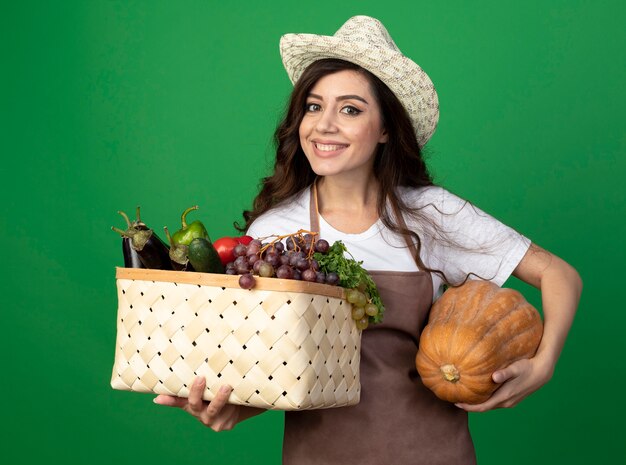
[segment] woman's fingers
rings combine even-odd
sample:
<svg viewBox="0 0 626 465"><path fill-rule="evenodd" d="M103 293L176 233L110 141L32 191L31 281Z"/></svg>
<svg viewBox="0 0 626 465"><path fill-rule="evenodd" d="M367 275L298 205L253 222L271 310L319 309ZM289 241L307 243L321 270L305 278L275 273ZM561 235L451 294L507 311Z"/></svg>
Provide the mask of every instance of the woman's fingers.
<svg viewBox="0 0 626 465"><path fill-rule="evenodd" d="M507 400L510 400L508 390L498 389L488 400L483 403L479 404L468 404L460 403L454 404L458 407L469 412L484 412L495 408L513 406L514 405L507 405L505 404Z"/></svg>
<svg viewBox="0 0 626 465"><path fill-rule="evenodd" d="M229 397L232 391L231 387L227 385L223 385L220 389L218 393L208 406L206 410L207 415L209 420L210 421L218 415L227 403Z"/></svg>
<svg viewBox="0 0 626 465"><path fill-rule="evenodd" d="M233 417L234 410L230 413L224 410L233 388L227 385L222 386L214 398L210 403L203 400L203 394L206 387L206 381L204 377L197 377L194 381L190 388L188 398L181 398L173 396L163 395L158 396L153 400L157 404L181 408L197 418L204 424L218 431L232 428L236 422L238 414Z"/></svg>
<svg viewBox="0 0 626 465"><path fill-rule="evenodd" d="M183 408L187 403L187 399L173 396L165 395L160 394L155 399L154 397L153 402L157 404L166 406L173 407Z"/></svg>
<svg viewBox="0 0 626 465"><path fill-rule="evenodd" d="M188 402L190 410L195 413L199 413L204 407L203 394L205 387L206 382L205 378L200 376L195 379L190 389L189 393Z"/></svg>
<svg viewBox="0 0 626 465"><path fill-rule="evenodd" d="M492 374L492 378L495 383L501 384L508 380L512 378L518 377L523 371L528 363L528 360L524 359L525 360L520 360L511 364L505 368L497 371Z"/></svg>
<svg viewBox="0 0 626 465"><path fill-rule="evenodd" d="M200 422L216 431L230 430L236 425L239 420L241 410L241 406L228 405L228 400L232 392L233 388L227 385L222 386L214 398L210 403L203 400L202 396L206 386L206 380L202 377L197 377L190 388L188 398L182 398L166 395L158 395L153 401L158 404L168 406L181 408L197 418Z"/></svg>

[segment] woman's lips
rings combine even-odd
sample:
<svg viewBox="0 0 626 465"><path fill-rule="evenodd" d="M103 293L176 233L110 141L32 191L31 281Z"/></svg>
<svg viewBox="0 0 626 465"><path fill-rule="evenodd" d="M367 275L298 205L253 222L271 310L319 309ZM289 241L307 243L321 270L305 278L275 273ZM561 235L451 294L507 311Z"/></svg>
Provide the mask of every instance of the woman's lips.
<svg viewBox="0 0 626 465"><path fill-rule="evenodd" d="M323 157L326 156L330 156L335 155L341 152L347 148L349 144L341 144L329 142L330 143L313 142L313 146L317 154Z"/></svg>
<svg viewBox="0 0 626 465"><path fill-rule="evenodd" d="M345 147L347 146L343 144L327 144L315 143L316 148L321 151L335 151Z"/></svg>

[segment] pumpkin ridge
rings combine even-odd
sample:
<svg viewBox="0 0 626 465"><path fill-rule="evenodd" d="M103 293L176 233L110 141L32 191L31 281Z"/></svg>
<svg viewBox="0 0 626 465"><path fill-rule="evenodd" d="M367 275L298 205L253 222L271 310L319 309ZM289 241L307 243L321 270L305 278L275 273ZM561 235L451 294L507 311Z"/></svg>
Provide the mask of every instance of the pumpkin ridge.
<svg viewBox="0 0 626 465"><path fill-rule="evenodd" d="M435 360L432 355L428 353L429 351L426 346L422 346L418 353L416 358L416 362L420 365L420 369L424 368L425 369L430 369L434 370L437 365Z"/></svg>
<svg viewBox="0 0 626 465"><path fill-rule="evenodd" d="M475 299L477 300L487 308L491 305L496 295L496 293L499 288L488 287L487 290L483 296L481 296L479 291L483 289L480 289L486 285L482 282L478 282L481 284L475 286L478 290L475 295ZM480 305L472 305L469 307L475 309L473 314L469 320L466 321L469 323L475 321L482 313Z"/></svg>
<svg viewBox="0 0 626 465"><path fill-rule="evenodd" d="M484 390L480 390L479 388L473 388L475 387L471 384L464 384L464 387L468 390L477 395L482 395L484 394Z"/></svg>
<svg viewBox="0 0 626 465"><path fill-rule="evenodd" d="M436 302L438 308L442 307L448 311L435 312L430 314L433 318L433 322L435 322L438 324L446 324L450 322L450 320L455 314L454 310L456 307L457 299L455 294L451 294L448 298L444 300L445 294L440 300ZM429 319L429 325L431 322L430 317ZM448 300L450 301L448 304Z"/></svg>
<svg viewBox="0 0 626 465"><path fill-rule="evenodd" d="M466 301L463 306L477 309L469 319L461 320L465 315L461 312L455 312L457 302L462 295L461 288L455 288L453 293L454 299L452 305L446 306L446 301L440 302L447 311L445 321L439 322L437 317L432 320L440 324L456 323L454 326L455 329L448 339L448 345L446 351L446 356L441 358L452 359L451 355L453 346L456 341L459 329L476 319L481 313L477 304L486 301L486 305L489 305L496 293L490 285L483 297L480 291L486 285L481 281L470 281L468 284L473 292L470 304ZM459 364L465 355L462 355L460 360L456 360ZM452 360L444 363L454 363ZM473 291L475 287L477 290Z"/></svg>
<svg viewBox="0 0 626 465"><path fill-rule="evenodd" d="M499 369L502 369L509 365L510 365L518 361L528 358L528 357L522 355L518 357L509 359L509 361L507 361L506 366L502 366L492 371L493 372L489 374L489 379L492 379L491 376L493 373ZM466 375L465 377L466 381L469 377L470 380L474 378L480 382L481 378L486 378L487 374L486 372L484 373L478 373L471 375ZM502 384L503 383L493 383L497 386L498 386Z"/></svg>
<svg viewBox="0 0 626 465"><path fill-rule="evenodd" d="M466 348L463 354L458 361L459 364L465 361L471 352L473 352L475 348L486 340L493 332L498 330L500 324L505 320L512 317L519 306L514 307L516 308L510 309L507 313L503 313L497 320L490 321L490 327L487 331L483 333L481 337L476 339L471 345ZM501 345L501 343L499 343L498 350ZM457 325L457 331L458 329L460 325ZM480 313L486 313L486 309L485 311Z"/></svg>
<svg viewBox="0 0 626 465"><path fill-rule="evenodd" d="M427 373L423 375L419 374L423 384L426 385L430 382L432 381L436 381L441 377L441 373L433 371L432 373Z"/></svg>
<svg viewBox="0 0 626 465"><path fill-rule="evenodd" d="M436 308L443 308L448 311L443 312L431 311L428 322L420 334L419 345L432 348L433 355L429 357L434 364L438 366L436 360L446 358L450 351L438 344L423 344L423 341L436 340L442 330L449 327L450 321L454 315L453 311L456 307L456 297L454 293L446 294L445 293L434 305L440 304ZM439 331L434 331L435 327Z"/></svg>
<svg viewBox="0 0 626 465"><path fill-rule="evenodd" d="M488 364L493 361L490 356L492 354L487 354L484 358L484 362L471 366L472 376L478 376L482 374L486 374L485 369L491 370L492 368ZM492 352L496 354L500 351L502 343L508 346L512 344L511 342L522 337L528 332L535 331L536 327L529 325L528 327L518 332L509 339L505 341L501 341L501 345L496 348L494 348ZM508 362L507 366L514 362L529 357L525 356L526 352L524 354L512 361ZM500 369L505 367L504 366L500 366L493 371Z"/></svg>
<svg viewBox="0 0 626 465"><path fill-rule="evenodd" d="M453 343L455 340L457 336L460 325L456 324L453 332L448 339L448 342L446 350L446 358L449 359L451 358L451 354L453 347ZM451 363L451 360L450 362L447 363Z"/></svg>
<svg viewBox="0 0 626 465"><path fill-rule="evenodd" d="M452 345L457 342L458 331L462 328L473 327L472 323L481 318L485 312L481 308L489 309L496 295L500 288L490 282L484 281L471 281L467 284L471 285L469 291L471 298L462 303L461 311L456 312L455 330L448 342L448 355L450 354ZM465 353L459 355L460 359L456 363L460 363L474 347L466 347ZM467 311L468 308L473 310L472 314L468 318ZM457 287L457 292L462 295L462 289Z"/></svg>
<svg viewBox="0 0 626 465"><path fill-rule="evenodd" d="M457 395L449 401L456 402L462 401L474 404L483 402L488 399L489 395L485 395L485 393L481 392L477 392L473 389L471 389L468 385L458 383L454 385ZM461 394L464 389L465 391L465 395ZM468 393L470 394L468 398Z"/></svg>
<svg viewBox="0 0 626 465"><path fill-rule="evenodd" d="M437 334L432 335L432 331L424 331L420 339L420 343L417 356L416 361L421 357L424 359L423 362L426 366L430 366L433 370L438 369L439 364L438 360L442 359L441 351L437 344L433 342L437 339Z"/></svg>

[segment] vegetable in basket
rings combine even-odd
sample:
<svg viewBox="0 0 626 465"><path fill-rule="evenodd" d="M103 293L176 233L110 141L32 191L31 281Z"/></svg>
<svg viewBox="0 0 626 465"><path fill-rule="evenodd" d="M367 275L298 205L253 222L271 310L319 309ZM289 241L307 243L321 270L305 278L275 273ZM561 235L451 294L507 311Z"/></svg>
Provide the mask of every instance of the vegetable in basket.
<svg viewBox="0 0 626 465"><path fill-rule="evenodd" d="M181 229L170 236L169 232L165 226L166 233L170 246L169 254L174 270L206 272L209 273L224 273L224 269L217 252L210 240L206 227L198 220L187 225L186 217L190 212L199 208L197 205L189 208L184 211L181 216Z"/></svg>
<svg viewBox="0 0 626 465"><path fill-rule="evenodd" d="M173 241L172 237L169 232L168 228L165 225L164 229L167 238L170 245L169 255L173 269L177 271L193 271L193 268L189 262L188 253L189 248L187 245L179 244Z"/></svg>
<svg viewBox="0 0 626 465"><path fill-rule="evenodd" d="M217 251L224 266L231 262L235 261L234 249L238 244L242 244L246 246L254 239L251 236L246 235L242 236L234 237L227 236L220 238L213 242L213 245Z"/></svg>
<svg viewBox="0 0 626 465"><path fill-rule="evenodd" d="M202 237L199 237L192 240L188 247L188 258L195 271L209 273L224 273L224 268L217 252L209 240Z"/></svg>
<svg viewBox="0 0 626 465"><path fill-rule="evenodd" d="M125 268L145 268L139 257L138 253L131 247L131 239L127 237L122 237L122 248Z"/></svg>
<svg viewBox="0 0 626 465"><path fill-rule="evenodd" d="M137 253L140 261L145 268L168 270L173 270L169 256L169 250L167 246L154 232L154 231L141 222L139 215L139 207L137 207L137 220L131 223L127 215L123 212L118 212L126 219L128 227L125 231L112 226L112 230L118 233L124 238L129 239L130 248Z"/></svg>
<svg viewBox="0 0 626 465"><path fill-rule="evenodd" d="M181 228L171 236L173 243L189 246L193 239L200 237L210 240L207 230L203 224L198 219L187 225L186 218L191 211L199 209L197 205L189 208L184 211L181 216Z"/></svg>
<svg viewBox="0 0 626 465"><path fill-rule="evenodd" d="M122 237L122 247L124 262L124 267L129 268L145 268L138 254L131 246L131 239L128 237ZM139 207L137 207L137 211L136 213L137 219L131 223L128 216L123 212L119 212L125 219L129 228L144 230L148 229L146 225L141 221Z"/></svg>

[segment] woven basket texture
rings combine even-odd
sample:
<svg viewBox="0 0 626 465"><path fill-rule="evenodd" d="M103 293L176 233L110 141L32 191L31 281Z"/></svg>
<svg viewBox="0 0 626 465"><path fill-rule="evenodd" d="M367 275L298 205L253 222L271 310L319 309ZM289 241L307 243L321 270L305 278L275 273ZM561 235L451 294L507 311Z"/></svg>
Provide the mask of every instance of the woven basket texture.
<svg viewBox="0 0 626 465"><path fill-rule="evenodd" d="M239 289L237 276L118 268L117 273L118 306L116 350L111 385L115 389L188 397L190 385L197 375L205 376L207 381L204 399L211 401L222 385L227 384L233 387L229 403L279 410L303 410L346 406L358 403L360 396L359 364L360 360L360 333L351 317L351 305L336 294L338 289L323 285L309 286L302 282L303 291L295 291L299 282L265 278L251 290ZM329 287L336 296L319 294ZM290 290L280 290L283 284Z"/></svg>

